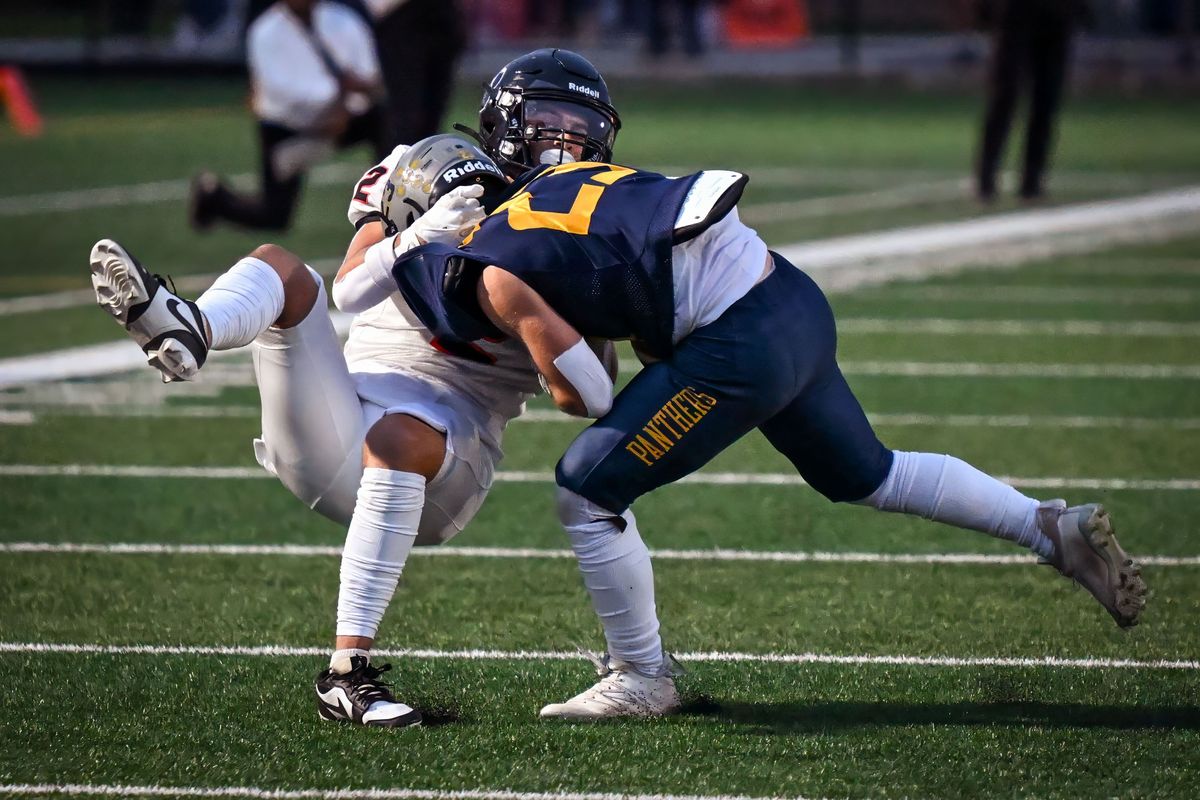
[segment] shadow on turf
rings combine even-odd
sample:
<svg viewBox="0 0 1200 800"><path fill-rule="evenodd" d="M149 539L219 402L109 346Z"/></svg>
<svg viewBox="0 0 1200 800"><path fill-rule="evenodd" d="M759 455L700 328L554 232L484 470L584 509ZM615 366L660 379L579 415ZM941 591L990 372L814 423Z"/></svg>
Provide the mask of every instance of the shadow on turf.
<svg viewBox="0 0 1200 800"><path fill-rule="evenodd" d="M1141 728L1200 729L1200 706L1122 706L1042 703L1029 701L985 703L973 702L925 704L847 702L793 703L720 703L707 696L685 704L680 714L685 717L707 717L719 722L747 726L762 732L826 732L871 725L1008 725L1082 728L1137 729Z"/></svg>

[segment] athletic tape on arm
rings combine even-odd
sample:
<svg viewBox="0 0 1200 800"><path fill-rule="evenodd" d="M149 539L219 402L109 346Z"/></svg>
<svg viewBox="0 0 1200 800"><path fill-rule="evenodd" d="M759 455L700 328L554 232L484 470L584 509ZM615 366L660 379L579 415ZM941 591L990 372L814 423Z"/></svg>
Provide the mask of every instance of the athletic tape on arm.
<svg viewBox="0 0 1200 800"><path fill-rule="evenodd" d="M596 418L603 416L612 407L613 383L603 365L586 341L582 339L554 359L553 364L578 393L585 406L588 418Z"/></svg>

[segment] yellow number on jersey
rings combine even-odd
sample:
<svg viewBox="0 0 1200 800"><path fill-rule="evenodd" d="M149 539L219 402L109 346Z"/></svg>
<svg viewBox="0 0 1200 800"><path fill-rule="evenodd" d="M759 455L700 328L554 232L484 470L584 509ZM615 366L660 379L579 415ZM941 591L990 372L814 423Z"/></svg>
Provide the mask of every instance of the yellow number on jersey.
<svg viewBox="0 0 1200 800"><path fill-rule="evenodd" d="M513 230L554 229L583 236L588 233L592 216L606 187L627 176L635 173L634 169L612 165L599 165L594 162L576 162L555 167L545 172L546 176L562 174L577 170L603 166L608 170L589 177L588 181L595 182L582 184L569 210L565 212L539 211L531 208L532 195L527 191L522 191L497 209L497 213L507 209L509 223Z"/></svg>

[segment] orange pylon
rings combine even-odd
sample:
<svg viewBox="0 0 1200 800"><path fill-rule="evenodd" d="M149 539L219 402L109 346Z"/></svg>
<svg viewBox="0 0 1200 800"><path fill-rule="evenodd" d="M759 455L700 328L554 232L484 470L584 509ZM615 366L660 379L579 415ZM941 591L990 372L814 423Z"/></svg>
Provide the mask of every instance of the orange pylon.
<svg viewBox="0 0 1200 800"><path fill-rule="evenodd" d="M44 124L21 72L16 66L0 66L0 97L3 101L14 128L21 135L35 137L41 134Z"/></svg>
<svg viewBox="0 0 1200 800"><path fill-rule="evenodd" d="M783 47L793 45L810 35L807 3L803 0L732 0L726 4L724 14L724 25L729 44L735 47Z"/></svg>

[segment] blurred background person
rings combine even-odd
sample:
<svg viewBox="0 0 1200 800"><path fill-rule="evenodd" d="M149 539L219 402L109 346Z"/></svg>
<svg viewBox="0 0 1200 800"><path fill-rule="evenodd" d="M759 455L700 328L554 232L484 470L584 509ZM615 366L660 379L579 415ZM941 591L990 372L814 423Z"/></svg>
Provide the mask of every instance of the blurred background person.
<svg viewBox="0 0 1200 800"><path fill-rule="evenodd" d="M981 0L981 17L992 29L992 61L988 78L987 101L977 165L977 194L982 201L991 203L996 197L998 171L1019 96L1027 90L1030 103L1019 192L1021 199L1034 200L1044 195L1044 178L1066 77L1072 36L1085 11L1085 0Z"/></svg>
<svg viewBox="0 0 1200 800"><path fill-rule="evenodd" d="M645 6L647 55L656 60L664 58L670 50L672 29L678 34L681 51L689 59L696 59L703 55L704 47L701 31L701 14L704 4L703 0L648 0Z"/></svg>
<svg viewBox="0 0 1200 800"><path fill-rule="evenodd" d="M190 214L194 228L205 230L221 219L252 229L281 230L289 227L307 169L338 150L362 142L370 143L379 159L392 149L380 100L383 90L372 32L359 14L344 5L326 0L277 0L252 22L247 33L247 56L252 86L252 106L258 121L261 156L261 183L259 193L249 196L232 191L213 173L203 172L193 181Z"/></svg>
<svg viewBox="0 0 1200 800"><path fill-rule="evenodd" d="M467 43L466 30L458 4L453 0L362 0L373 20L383 81L387 92L387 124L392 142L410 144L441 131L441 124L453 88L456 64Z"/></svg>

